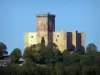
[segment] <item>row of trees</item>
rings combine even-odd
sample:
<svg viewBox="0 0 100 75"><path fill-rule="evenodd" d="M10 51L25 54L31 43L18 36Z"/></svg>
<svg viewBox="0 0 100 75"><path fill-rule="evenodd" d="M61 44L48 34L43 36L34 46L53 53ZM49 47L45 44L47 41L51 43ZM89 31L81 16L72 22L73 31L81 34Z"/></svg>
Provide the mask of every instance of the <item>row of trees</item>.
<svg viewBox="0 0 100 75"><path fill-rule="evenodd" d="M33 45L29 47L25 48L23 55L22 54L20 49L19 48L15 48L10 55L10 56L12 63L8 65L5 67L0 67L0 74L5 75L100 75L100 51L99 53L95 44L91 43L86 47L86 53L81 53L77 52L71 53L66 50L63 52L62 53L57 49L55 44L50 44L47 46L45 46L42 42L41 44ZM26 62L21 66L19 66L19 59L22 58L26 60ZM0 48L0 52L2 53L2 48ZM5 49L6 51L6 48Z"/></svg>

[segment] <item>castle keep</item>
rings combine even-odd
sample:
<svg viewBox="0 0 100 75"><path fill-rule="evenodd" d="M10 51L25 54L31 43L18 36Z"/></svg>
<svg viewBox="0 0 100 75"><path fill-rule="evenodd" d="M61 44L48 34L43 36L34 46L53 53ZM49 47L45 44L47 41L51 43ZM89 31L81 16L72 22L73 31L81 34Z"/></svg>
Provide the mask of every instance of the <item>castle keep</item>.
<svg viewBox="0 0 100 75"><path fill-rule="evenodd" d="M24 43L24 47L27 47L34 44L41 43L41 39L44 38L45 42L45 45L52 43L55 43L58 47L58 48L61 52L65 50L65 49L70 50L75 50L73 51L80 50L84 50L84 32L80 33L78 33L78 31L67 32L66 30L63 30L59 32L55 32L55 15L48 13L46 14L37 14L36 17L36 32L25 32Z"/></svg>

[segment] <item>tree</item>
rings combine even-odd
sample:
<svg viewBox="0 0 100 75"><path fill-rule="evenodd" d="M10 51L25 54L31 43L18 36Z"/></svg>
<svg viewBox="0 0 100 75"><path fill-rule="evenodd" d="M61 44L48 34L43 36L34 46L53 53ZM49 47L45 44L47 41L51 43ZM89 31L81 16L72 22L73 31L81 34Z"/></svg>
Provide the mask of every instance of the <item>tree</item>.
<svg viewBox="0 0 100 75"><path fill-rule="evenodd" d="M32 45L29 47L25 48L24 53L24 57L27 57L33 59L36 63L40 64L49 63L53 62L51 63L55 62L54 63L57 61L61 61L62 60L62 56L61 52L57 49L55 44L49 44L49 45L45 47L44 43L38 43L40 44Z"/></svg>
<svg viewBox="0 0 100 75"><path fill-rule="evenodd" d="M24 51L24 56L23 54L24 57L32 60L37 63L41 63L43 59L42 56L45 48L44 44L40 43L39 44L33 45L29 46L31 47L26 47Z"/></svg>
<svg viewBox="0 0 100 75"><path fill-rule="evenodd" d="M100 75L100 66L94 66L95 71L95 75Z"/></svg>
<svg viewBox="0 0 100 75"><path fill-rule="evenodd" d="M91 58L94 62L95 65L100 66L100 52L98 52L94 54L94 61L92 56L92 58ZM92 53L92 55L93 55L93 54Z"/></svg>
<svg viewBox="0 0 100 75"><path fill-rule="evenodd" d="M81 68L79 64L72 64L68 66L67 65L65 69L66 75L80 75Z"/></svg>
<svg viewBox="0 0 100 75"><path fill-rule="evenodd" d="M61 53L57 48L55 44L51 43L52 44L48 44L46 47L44 52L43 53L43 58L46 64L47 63L53 63L53 64L57 62L61 62L62 60L62 54Z"/></svg>
<svg viewBox="0 0 100 75"><path fill-rule="evenodd" d="M71 54L67 51L69 50L64 50L62 54L63 56L63 63L66 65L70 65L71 63Z"/></svg>
<svg viewBox="0 0 100 75"><path fill-rule="evenodd" d="M83 55L78 53L74 53L70 56L71 58L72 65L73 64L77 64L78 63L79 64L81 60Z"/></svg>
<svg viewBox="0 0 100 75"><path fill-rule="evenodd" d="M97 52L98 50L97 51L97 46L93 43L92 43L88 44L88 46L86 48L86 52Z"/></svg>
<svg viewBox="0 0 100 75"><path fill-rule="evenodd" d="M27 61L27 59L30 60L35 61L35 59L33 55L34 51L33 52L32 48L28 47L27 46L24 50L23 58L24 57ZM33 49L34 49L35 48L33 48Z"/></svg>
<svg viewBox="0 0 100 75"><path fill-rule="evenodd" d="M91 75L90 72L90 66L83 66L81 71L81 75Z"/></svg>
<svg viewBox="0 0 100 75"><path fill-rule="evenodd" d="M45 44L45 40L44 37L42 37L41 42L43 44Z"/></svg>
<svg viewBox="0 0 100 75"><path fill-rule="evenodd" d="M61 63L56 63L55 65L55 69L56 75L64 75L65 69L64 70L64 65Z"/></svg>
<svg viewBox="0 0 100 75"><path fill-rule="evenodd" d="M8 54L7 49L7 47L4 43L0 42L0 56L1 58L7 55Z"/></svg>
<svg viewBox="0 0 100 75"><path fill-rule="evenodd" d="M17 63L19 62L19 59L22 55L21 50L19 48L15 48L11 53L10 55L12 62Z"/></svg>

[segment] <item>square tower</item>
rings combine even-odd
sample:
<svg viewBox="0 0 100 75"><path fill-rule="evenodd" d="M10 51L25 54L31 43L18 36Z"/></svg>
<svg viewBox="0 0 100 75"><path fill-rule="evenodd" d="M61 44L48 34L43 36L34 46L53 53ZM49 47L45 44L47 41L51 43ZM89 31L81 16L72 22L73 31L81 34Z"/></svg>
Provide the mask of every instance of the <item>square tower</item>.
<svg viewBox="0 0 100 75"><path fill-rule="evenodd" d="M36 17L36 23L37 27L36 25L37 29L36 27L37 37L36 41L37 39L37 43L41 43L41 40L44 39L45 45L46 45L53 42L53 33L55 30L55 15L53 15L49 13L45 14L37 14Z"/></svg>

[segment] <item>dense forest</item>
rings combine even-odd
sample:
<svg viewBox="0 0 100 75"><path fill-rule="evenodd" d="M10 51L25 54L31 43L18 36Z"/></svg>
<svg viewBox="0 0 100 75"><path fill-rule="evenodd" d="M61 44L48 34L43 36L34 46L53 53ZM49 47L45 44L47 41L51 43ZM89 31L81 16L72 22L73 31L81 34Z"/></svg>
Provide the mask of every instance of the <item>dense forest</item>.
<svg viewBox="0 0 100 75"><path fill-rule="evenodd" d="M79 52L75 51L73 52L68 50L64 50L62 53L58 50L56 45L54 44L50 44L46 46L42 43L35 45L31 45L31 46L24 49L24 53L22 54L20 49L19 48L15 48L11 53L9 56L10 60L11 58L11 63L6 66L2 67L0 67L0 75L100 75L100 52L98 52L98 49L94 43L92 43L88 44L85 50L85 52ZM0 57L4 57L2 56L7 55L8 51L7 53L7 48L5 44L4 43L0 43ZM22 62L19 62L19 59L22 58L25 60L25 64L24 62L23 65L18 65Z"/></svg>

